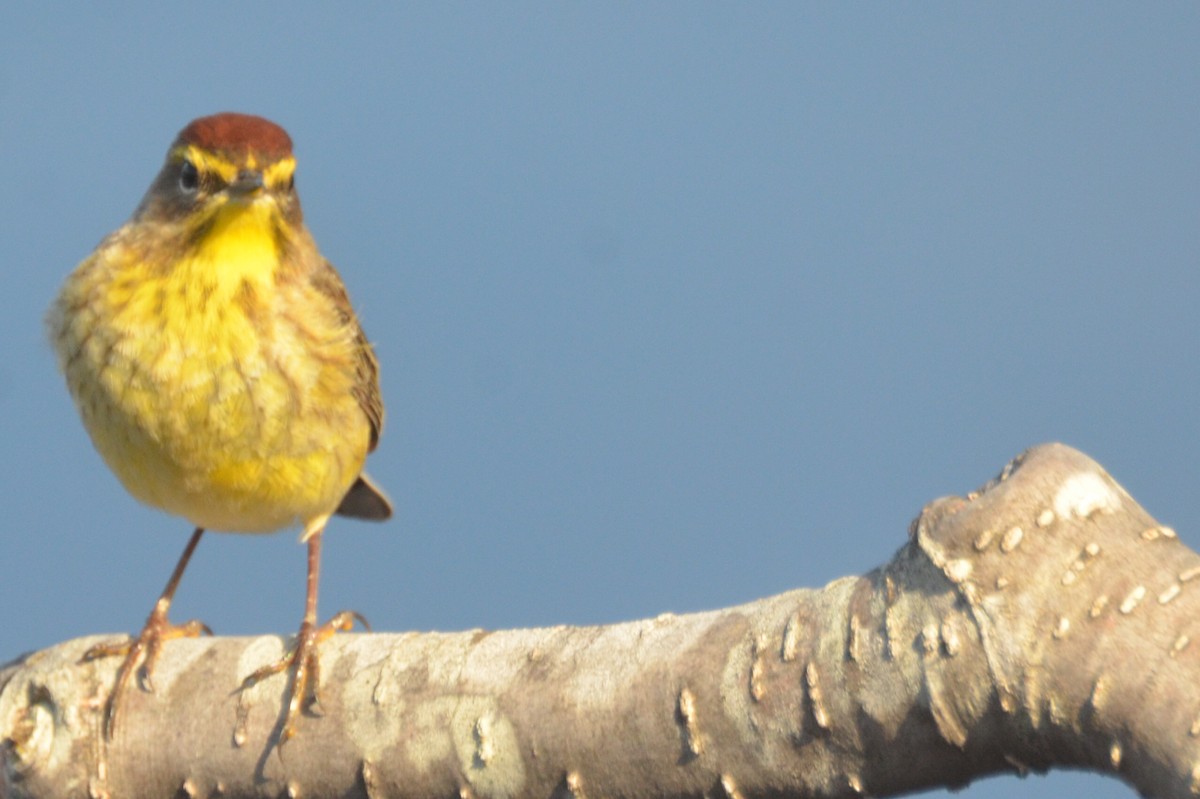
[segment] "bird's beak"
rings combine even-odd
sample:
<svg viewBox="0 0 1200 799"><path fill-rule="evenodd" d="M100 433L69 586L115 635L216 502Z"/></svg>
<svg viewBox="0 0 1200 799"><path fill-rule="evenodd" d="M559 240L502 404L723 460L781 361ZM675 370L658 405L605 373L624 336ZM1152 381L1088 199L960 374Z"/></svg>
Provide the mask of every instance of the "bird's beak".
<svg viewBox="0 0 1200 799"><path fill-rule="evenodd" d="M262 172L254 169L241 169L235 179L229 186L230 193L236 197L253 198L263 189L264 183Z"/></svg>

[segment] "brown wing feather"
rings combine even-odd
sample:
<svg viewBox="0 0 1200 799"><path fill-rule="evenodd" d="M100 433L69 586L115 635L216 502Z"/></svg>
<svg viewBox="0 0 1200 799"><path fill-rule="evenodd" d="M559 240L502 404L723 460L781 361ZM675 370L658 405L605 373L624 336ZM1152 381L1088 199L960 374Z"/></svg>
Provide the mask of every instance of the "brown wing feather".
<svg viewBox="0 0 1200 799"><path fill-rule="evenodd" d="M370 439L368 452L375 451L384 425L384 408L379 385L378 363L371 345L367 339L352 308L344 285L332 264L323 260L322 266L312 274L312 285L331 300L345 324L352 326L356 343L356 377L352 392L370 423Z"/></svg>
<svg viewBox="0 0 1200 799"><path fill-rule="evenodd" d="M345 287L332 264L325 260L312 276L312 284L317 290L330 299L344 324L352 327L356 345L355 358L355 379L352 392L370 425L369 453L376 448L383 428L384 410L378 376L378 362L351 306ZM391 503L383 492L364 474L359 475L336 510L339 515L381 521L390 518L392 511Z"/></svg>

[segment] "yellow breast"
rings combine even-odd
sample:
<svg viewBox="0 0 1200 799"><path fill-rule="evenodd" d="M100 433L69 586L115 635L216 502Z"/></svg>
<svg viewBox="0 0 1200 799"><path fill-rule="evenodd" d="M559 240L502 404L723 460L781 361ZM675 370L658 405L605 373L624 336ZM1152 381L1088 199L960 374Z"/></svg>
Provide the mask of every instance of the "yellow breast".
<svg viewBox="0 0 1200 799"><path fill-rule="evenodd" d="M252 206L219 211L202 237L172 264L119 231L70 277L51 316L52 331L68 382L96 448L134 497L210 529L243 532L271 531L331 513L363 466L370 428L354 397L353 333L324 296L311 288L302 264L291 262L264 209Z"/></svg>

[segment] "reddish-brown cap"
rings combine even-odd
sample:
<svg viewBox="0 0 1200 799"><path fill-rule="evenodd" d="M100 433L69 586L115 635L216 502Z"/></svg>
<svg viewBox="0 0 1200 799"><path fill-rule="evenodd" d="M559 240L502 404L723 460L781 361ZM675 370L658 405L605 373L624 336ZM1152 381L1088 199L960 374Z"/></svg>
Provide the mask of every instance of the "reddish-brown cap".
<svg viewBox="0 0 1200 799"><path fill-rule="evenodd" d="M252 152L273 161L292 155L292 141L284 129L276 124L262 117L240 113L226 112L196 119L187 125L179 134L176 144L193 145L203 150L237 156L243 156Z"/></svg>

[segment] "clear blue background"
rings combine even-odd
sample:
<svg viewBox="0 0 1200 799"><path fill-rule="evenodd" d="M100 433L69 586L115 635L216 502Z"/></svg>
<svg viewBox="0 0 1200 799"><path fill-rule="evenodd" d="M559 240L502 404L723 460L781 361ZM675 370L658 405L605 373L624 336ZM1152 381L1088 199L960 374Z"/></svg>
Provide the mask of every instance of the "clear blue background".
<svg viewBox="0 0 1200 799"><path fill-rule="evenodd" d="M131 501L91 449L45 344L41 316L67 272L134 209L176 131L197 115L235 108L283 123L296 140L306 217L325 253L339 266L381 359L389 426L369 469L395 498L398 518L384 527L339 520L327 534L322 613L356 607L384 631L599 623L724 606L874 568L904 543L907 522L928 499L975 488L1027 445L1060 439L1093 455L1189 544L1200 545L1200 429L1196 416L1200 219L1200 5L1000 3L990 4L441 4L389 7L48 5L36 12L0 9L0 342L0 482L5 510L0 549L3 658L72 637L139 626L184 544L189 526ZM221 633L293 632L302 613L304 557L292 534L263 537L210 536L200 548L178 597L175 618L202 617ZM1132 795L1118 781L1065 774L1015 785L1008 778L978 783L968 796Z"/></svg>

